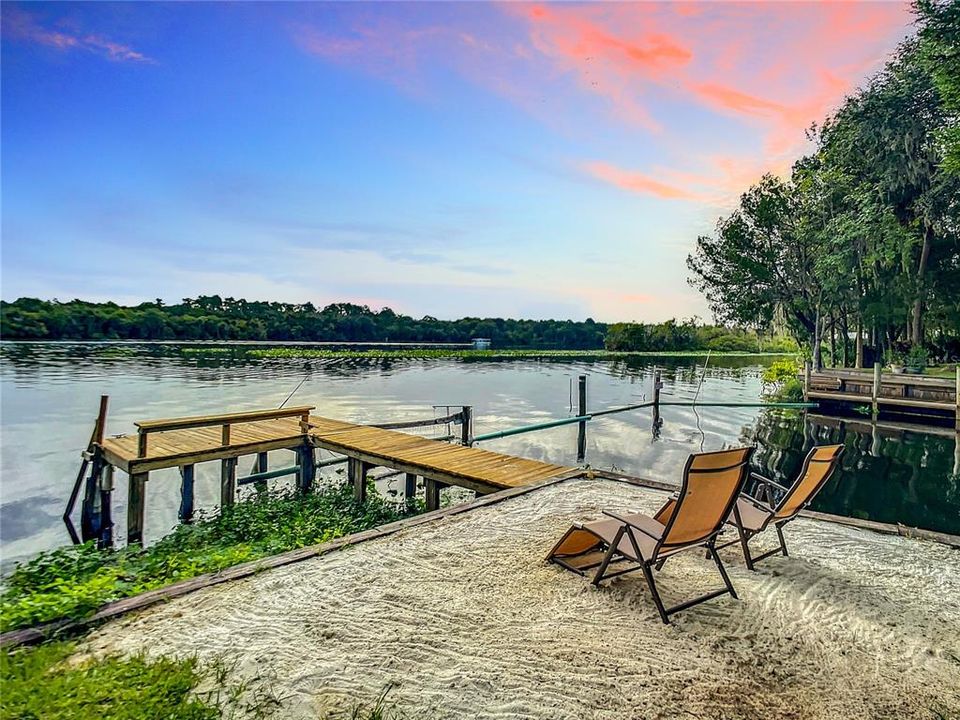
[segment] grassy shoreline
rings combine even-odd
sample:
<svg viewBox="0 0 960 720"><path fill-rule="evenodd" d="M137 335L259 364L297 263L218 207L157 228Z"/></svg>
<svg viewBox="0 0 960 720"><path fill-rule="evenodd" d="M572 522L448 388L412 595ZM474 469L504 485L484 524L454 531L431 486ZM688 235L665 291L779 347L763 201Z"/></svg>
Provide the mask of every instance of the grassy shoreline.
<svg viewBox="0 0 960 720"><path fill-rule="evenodd" d="M117 550L97 550L91 543L44 552L28 562L18 565L7 579L0 600L0 628L2 632L65 619L83 619L107 603L227 567L330 540L392 522L419 510L389 503L370 486L366 503L356 503L351 486L321 488L304 497L290 492L268 493L228 508L223 513L180 526L164 538L145 549L136 546Z"/></svg>

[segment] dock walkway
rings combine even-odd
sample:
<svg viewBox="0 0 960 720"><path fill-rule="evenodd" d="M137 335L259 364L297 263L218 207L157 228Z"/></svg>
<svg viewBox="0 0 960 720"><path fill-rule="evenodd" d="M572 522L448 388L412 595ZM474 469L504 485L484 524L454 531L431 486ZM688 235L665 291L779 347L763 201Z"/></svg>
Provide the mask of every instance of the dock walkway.
<svg viewBox="0 0 960 720"><path fill-rule="evenodd" d="M92 475L98 482L88 484L84 502L85 511L97 515L92 522L85 522L85 539L98 538L101 545L112 545L109 511L114 469L129 474L127 542L142 542L146 485L150 471L178 467L182 476L180 520L192 520L194 464L217 460L221 461L221 505L232 505L239 485L257 483L285 475L296 475L299 489L306 491L311 487L318 467L332 462L317 463L315 450L319 448L344 457L357 499L365 499L367 472L376 467L384 467L406 475L406 497L416 492L417 476L424 479L427 509L439 507L439 490L452 484L485 494L528 484L570 472L573 468L470 447L470 408L436 420L409 423L414 426L448 423L464 425L463 444L454 444L391 429L351 423L309 414L315 408L305 406L283 409L137 422L138 434L104 438L96 445ZM266 452L285 448L298 454L296 466L268 471ZM237 477L237 458L255 454L257 471L246 477Z"/></svg>

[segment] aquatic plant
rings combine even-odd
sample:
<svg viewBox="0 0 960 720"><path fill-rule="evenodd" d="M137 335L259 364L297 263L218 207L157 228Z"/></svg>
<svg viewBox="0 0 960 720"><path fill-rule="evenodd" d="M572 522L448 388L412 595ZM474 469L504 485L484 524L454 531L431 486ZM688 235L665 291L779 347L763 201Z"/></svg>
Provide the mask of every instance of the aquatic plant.
<svg viewBox="0 0 960 720"><path fill-rule="evenodd" d="M392 504L369 487L367 502L356 503L350 486L323 487L303 497L287 490L264 494L250 501L236 504L217 515L201 516L191 525L182 525L157 543L144 549L135 546L118 550L97 550L91 543L45 552L12 571L0 600L0 631L63 619L78 619L88 616L105 603L210 572L296 548L319 543L393 521L420 509Z"/></svg>

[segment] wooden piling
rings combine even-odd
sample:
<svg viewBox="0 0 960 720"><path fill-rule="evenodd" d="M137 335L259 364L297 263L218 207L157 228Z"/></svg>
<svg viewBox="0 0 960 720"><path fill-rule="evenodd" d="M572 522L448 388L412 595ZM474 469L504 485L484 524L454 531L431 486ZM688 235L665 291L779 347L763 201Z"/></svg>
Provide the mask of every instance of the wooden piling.
<svg viewBox="0 0 960 720"><path fill-rule="evenodd" d="M472 406L462 406L461 441L461 445L468 447L472 446L473 439L472 426Z"/></svg>
<svg viewBox="0 0 960 720"><path fill-rule="evenodd" d="M304 494L308 493L312 489L315 477L316 470L316 466L313 446L308 442L303 444L298 452L300 470L298 474L298 489Z"/></svg>
<svg viewBox="0 0 960 720"><path fill-rule="evenodd" d="M350 457L348 460L348 481L354 486L354 497L357 502L366 502L366 472L367 468L366 464L357 458Z"/></svg>
<svg viewBox="0 0 960 720"><path fill-rule="evenodd" d="M587 413L587 375L580 375L578 378L578 417L584 417ZM578 422L577 459L578 464L584 462L586 450L586 420Z"/></svg>
<svg viewBox="0 0 960 720"><path fill-rule="evenodd" d="M178 516L181 522L188 524L192 522L194 513L194 487L195 467L192 463L188 465L180 466L179 470L181 475L181 501Z"/></svg>
<svg viewBox="0 0 960 720"><path fill-rule="evenodd" d="M955 401L956 405L955 428L960 434L960 363L958 363L956 367L956 378ZM958 442L960 442L960 437L958 437Z"/></svg>
<svg viewBox="0 0 960 720"><path fill-rule="evenodd" d="M143 540L146 483L148 479L148 473L137 473L129 476L128 485L127 530L127 545L142 544Z"/></svg>
<svg viewBox="0 0 960 720"><path fill-rule="evenodd" d="M264 473L268 471L268 452L261 452L257 454L255 469L255 473ZM254 484L255 492L260 493L265 492L268 488L267 480L255 482Z"/></svg>
<svg viewBox="0 0 960 720"><path fill-rule="evenodd" d="M114 485L114 467L107 463L100 479L100 512L101 516L100 535L97 546L102 549L112 547L113 541L112 496Z"/></svg>
<svg viewBox="0 0 960 720"><path fill-rule="evenodd" d="M803 396L804 402L809 401L809 395L811 383L811 361L805 359L803 371Z"/></svg>
<svg viewBox="0 0 960 720"><path fill-rule="evenodd" d="M236 482L237 475L236 471L237 465L237 458L225 458L221 460L221 509L229 507L233 505L235 501L237 485Z"/></svg>
<svg viewBox="0 0 960 720"><path fill-rule="evenodd" d="M404 494L405 503L410 504L415 499L417 486L417 475L412 473L405 473Z"/></svg>
<svg viewBox="0 0 960 720"><path fill-rule="evenodd" d="M440 507L440 491L445 485L437 481L425 477L425 495L426 511L438 510Z"/></svg>
<svg viewBox="0 0 960 720"><path fill-rule="evenodd" d="M880 393L882 369L880 362L874 362L874 372L871 393L871 406L873 419L876 420L879 413L879 405L878 400Z"/></svg>

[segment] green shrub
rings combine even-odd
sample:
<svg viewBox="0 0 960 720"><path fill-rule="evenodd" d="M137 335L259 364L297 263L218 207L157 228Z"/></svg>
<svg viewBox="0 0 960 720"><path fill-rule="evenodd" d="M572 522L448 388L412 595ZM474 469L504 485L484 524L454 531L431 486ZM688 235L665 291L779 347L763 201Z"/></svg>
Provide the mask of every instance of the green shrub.
<svg viewBox="0 0 960 720"><path fill-rule="evenodd" d="M319 543L396 520L415 510L392 505L371 489L366 503L356 503L349 485L321 489L303 497L291 492L269 493L226 509L224 513L200 518L193 524L180 526L159 542L143 550L136 546L119 550L96 550L91 543L45 552L14 570L0 599L0 630L4 631L65 618L84 618L103 604L192 577L300 547Z"/></svg>

